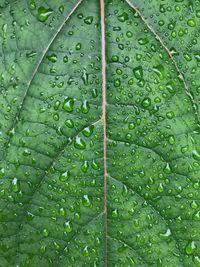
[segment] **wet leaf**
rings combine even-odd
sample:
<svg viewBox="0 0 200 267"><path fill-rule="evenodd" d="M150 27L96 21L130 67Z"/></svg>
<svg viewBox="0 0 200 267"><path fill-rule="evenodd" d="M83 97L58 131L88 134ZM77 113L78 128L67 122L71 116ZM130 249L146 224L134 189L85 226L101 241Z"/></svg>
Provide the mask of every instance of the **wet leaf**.
<svg viewBox="0 0 200 267"><path fill-rule="evenodd" d="M0 267L94 266L124 267L129 266L191 267L200 266L200 204L199 200L200 176L199 59L200 2L185 0L166 1L156 0L147 1L135 0L80 0L62 1L17 0L19 1L0 1L0 55L1 59L0 72L0 233Z"/></svg>

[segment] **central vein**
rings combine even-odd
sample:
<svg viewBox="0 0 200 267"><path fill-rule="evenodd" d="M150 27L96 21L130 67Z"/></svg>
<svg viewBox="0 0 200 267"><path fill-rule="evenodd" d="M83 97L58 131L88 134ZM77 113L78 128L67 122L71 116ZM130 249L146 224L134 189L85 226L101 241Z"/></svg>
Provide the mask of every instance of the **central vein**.
<svg viewBox="0 0 200 267"><path fill-rule="evenodd" d="M102 111L103 131L103 141L104 161L104 209L105 229L105 266L107 266L107 244L108 234L107 215L107 175L106 156L106 60L105 41L105 11L104 0L100 0L101 18L101 40L102 60Z"/></svg>

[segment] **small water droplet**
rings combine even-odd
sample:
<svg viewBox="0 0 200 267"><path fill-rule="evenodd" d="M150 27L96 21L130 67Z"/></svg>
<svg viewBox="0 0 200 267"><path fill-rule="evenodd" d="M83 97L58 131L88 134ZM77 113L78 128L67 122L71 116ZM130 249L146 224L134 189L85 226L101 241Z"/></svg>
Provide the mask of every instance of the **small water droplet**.
<svg viewBox="0 0 200 267"><path fill-rule="evenodd" d="M11 190L14 192L18 192L20 189L20 184L19 180L15 177L14 177L11 183Z"/></svg>
<svg viewBox="0 0 200 267"><path fill-rule="evenodd" d="M89 16L85 18L84 21L85 23L89 25L92 24L93 20L93 16Z"/></svg>

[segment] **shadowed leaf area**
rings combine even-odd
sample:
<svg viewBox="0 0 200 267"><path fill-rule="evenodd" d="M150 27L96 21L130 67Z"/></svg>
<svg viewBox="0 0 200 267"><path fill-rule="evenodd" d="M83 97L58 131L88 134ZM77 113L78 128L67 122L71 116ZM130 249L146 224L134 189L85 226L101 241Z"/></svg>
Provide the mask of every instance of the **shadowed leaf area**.
<svg viewBox="0 0 200 267"><path fill-rule="evenodd" d="M0 7L0 217L0 267L159 267L200 267L200 171L199 66L200 1L178 0L105 0L105 23L105 51L102 51L101 16L100 0L48 0L0 0ZM102 57L106 53L106 72L102 71ZM102 103L102 91L106 92L106 107ZM106 108L106 119L102 120L102 108ZM106 75L106 89L101 83ZM102 130L106 120L106 136ZM105 154L107 170L106 177L104 164ZM103 141L106 137L106 148Z"/></svg>

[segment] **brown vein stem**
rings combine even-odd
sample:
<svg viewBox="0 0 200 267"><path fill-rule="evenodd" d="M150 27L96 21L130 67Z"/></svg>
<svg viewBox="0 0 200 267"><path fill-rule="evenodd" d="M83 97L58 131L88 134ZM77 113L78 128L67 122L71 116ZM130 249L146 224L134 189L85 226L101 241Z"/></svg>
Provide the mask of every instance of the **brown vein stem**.
<svg viewBox="0 0 200 267"><path fill-rule="evenodd" d="M107 150L106 145L106 95L106 59L105 40L105 9L104 0L100 0L101 18L101 40L102 60L102 112L103 132L103 136L104 134L103 140L104 160L104 210L105 230L105 266L107 266L107 258L108 244L107 246L108 238L108 233L107 214L107 177L106 150Z"/></svg>
<svg viewBox="0 0 200 267"><path fill-rule="evenodd" d="M192 104L196 118L198 122L199 123L200 123L200 119L198 113L198 107L195 102L191 93L188 87L185 79L179 68L177 63L174 58L167 46L165 45L163 40L162 39L155 30L151 27L138 8L133 5L130 1L131 0L125 0L129 6L137 12L144 23L150 31L154 34L155 38L159 41L162 46L166 51L174 64L175 68L179 75L179 77L182 81L185 88L186 93L190 100Z"/></svg>

